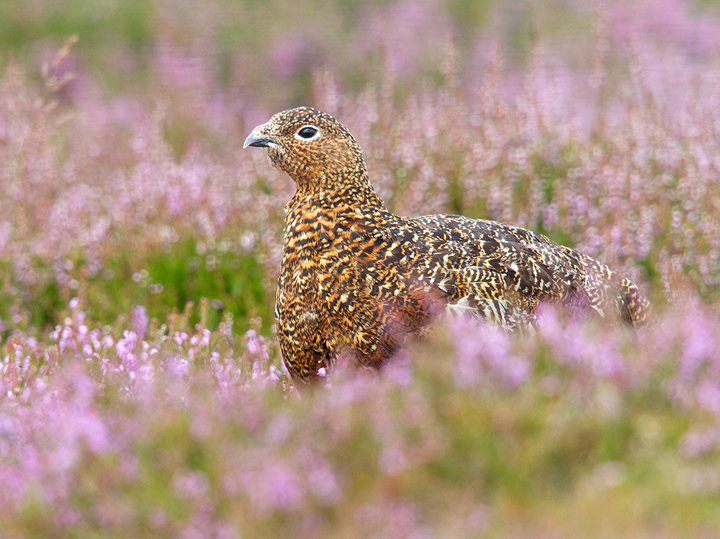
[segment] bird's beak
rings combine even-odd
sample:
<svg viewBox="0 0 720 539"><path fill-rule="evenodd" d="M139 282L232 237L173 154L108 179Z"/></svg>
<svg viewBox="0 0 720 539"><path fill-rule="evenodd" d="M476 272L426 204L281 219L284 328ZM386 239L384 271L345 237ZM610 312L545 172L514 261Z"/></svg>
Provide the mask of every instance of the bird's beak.
<svg viewBox="0 0 720 539"><path fill-rule="evenodd" d="M258 132L258 128L255 128L249 135L244 142L243 148L247 148L248 146L257 147L267 147L271 145L278 145L272 138Z"/></svg>

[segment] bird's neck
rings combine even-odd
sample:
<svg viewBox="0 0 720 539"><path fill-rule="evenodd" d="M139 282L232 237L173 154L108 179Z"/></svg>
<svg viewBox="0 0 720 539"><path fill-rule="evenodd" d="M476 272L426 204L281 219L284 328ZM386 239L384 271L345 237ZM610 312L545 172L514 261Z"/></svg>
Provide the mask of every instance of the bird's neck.
<svg viewBox="0 0 720 539"><path fill-rule="evenodd" d="M316 178L311 181L297 182L297 191L288 204L288 212L308 210L320 207L340 210L344 208L352 210L356 208L363 209L374 209L386 211L385 206L370 183L366 172L364 174L342 175L334 174L331 179L324 176Z"/></svg>

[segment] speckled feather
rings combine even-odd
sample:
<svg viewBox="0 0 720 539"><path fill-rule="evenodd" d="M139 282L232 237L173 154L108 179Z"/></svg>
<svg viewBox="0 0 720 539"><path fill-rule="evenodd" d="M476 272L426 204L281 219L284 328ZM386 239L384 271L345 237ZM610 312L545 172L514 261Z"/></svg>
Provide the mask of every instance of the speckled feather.
<svg viewBox="0 0 720 539"><path fill-rule="evenodd" d="M290 175L298 189L287 205L283 259L279 278L275 313L281 350L289 372L297 381L313 381L321 367L331 368L341 356L361 368L377 369L392 355L408 334L423 335L440 312L466 313L489 320L512 331L532 328L537 322L538 307L543 301L556 304L571 312L588 312L636 326L646 320L648 303L633 283L614 274L607 266L575 250L557 244L538 233L492 221L449 215L402 217L388 211L371 186L360 147L347 129L327 113L304 107L278 113L251 133L244 145L263 147L274 165Z"/></svg>

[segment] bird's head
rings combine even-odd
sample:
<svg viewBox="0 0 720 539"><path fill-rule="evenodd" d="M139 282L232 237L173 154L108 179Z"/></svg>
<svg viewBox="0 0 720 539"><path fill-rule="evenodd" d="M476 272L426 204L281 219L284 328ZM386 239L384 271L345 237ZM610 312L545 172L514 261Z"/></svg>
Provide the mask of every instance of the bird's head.
<svg viewBox="0 0 720 539"><path fill-rule="evenodd" d="M263 148L274 166L285 172L300 186L337 187L336 182L356 181L360 177L364 182L366 171L361 149L349 131L338 121L329 114L307 107L300 107L277 113L267 122L254 128L244 143L244 148L250 146Z"/></svg>

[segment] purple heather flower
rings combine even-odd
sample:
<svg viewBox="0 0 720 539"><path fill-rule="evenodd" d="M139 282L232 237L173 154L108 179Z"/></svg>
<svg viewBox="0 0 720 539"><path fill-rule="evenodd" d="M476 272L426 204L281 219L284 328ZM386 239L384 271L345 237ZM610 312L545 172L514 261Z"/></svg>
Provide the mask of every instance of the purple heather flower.
<svg viewBox="0 0 720 539"><path fill-rule="evenodd" d="M339 500L342 495L342 491L330 466L326 461L322 463L316 463L309 468L307 475L307 480L309 488L312 493L321 503L329 505Z"/></svg>
<svg viewBox="0 0 720 539"><path fill-rule="evenodd" d="M394 475L399 473L406 469L409 463L407 457L402 449L395 445L389 445L382 450L379 459L379 467L382 472L390 475Z"/></svg>
<svg viewBox="0 0 720 539"><path fill-rule="evenodd" d="M173 476L172 483L174 491L179 498L188 499L201 499L206 497L210 485L207 476L203 472L195 470L191 471L184 471L178 470Z"/></svg>
<svg viewBox="0 0 720 539"><path fill-rule="evenodd" d="M176 344L177 344L179 348L185 342L189 340L189 337L188 333L184 332L175 332L173 335L173 339Z"/></svg>
<svg viewBox="0 0 720 539"><path fill-rule="evenodd" d="M149 319L146 308L143 306L135 306L131 312L131 328L140 340L144 339L147 330Z"/></svg>
<svg viewBox="0 0 720 539"><path fill-rule="evenodd" d="M700 381L696 390L696 396L698 404L709 411L720 417L720 382L715 379L705 379Z"/></svg>
<svg viewBox="0 0 720 539"><path fill-rule="evenodd" d="M703 431L692 431L688 433L683 437L680 448L683 455L687 458L696 458L716 449L720 446L720 433L717 428L710 428Z"/></svg>
<svg viewBox="0 0 720 539"><path fill-rule="evenodd" d="M683 318L682 327L686 336L680 360L681 372L684 376L693 377L704 362L713 360L718 357L719 350L718 331L718 325L702 312L696 311Z"/></svg>
<svg viewBox="0 0 720 539"><path fill-rule="evenodd" d="M507 387L515 387L525 382L530 373L530 364L526 358L513 352L511 348L513 337L501 329L486 323L466 319L454 320L450 327L454 337L456 358L455 381L461 387L471 387L483 382L487 378L498 381Z"/></svg>
<svg viewBox="0 0 720 539"><path fill-rule="evenodd" d="M164 364L165 370L173 377L177 380L183 379L187 377L189 373L189 369L190 365L188 360L184 358L180 357L171 357L166 360Z"/></svg>
<svg viewBox="0 0 720 539"><path fill-rule="evenodd" d="M245 337L247 340L246 348L252 357L262 360L267 360L269 356L266 344L263 337L257 333L254 329L250 329L245 333Z"/></svg>
<svg viewBox="0 0 720 539"><path fill-rule="evenodd" d="M242 480L245 490L256 507L265 512L284 511L291 511L299 509L303 502L304 493L298 476L290 467L283 463L268 463L261 470L242 473Z"/></svg>
<svg viewBox="0 0 720 539"><path fill-rule="evenodd" d="M133 372L137 366L137 357L134 351L137 340L137 335L132 331L125 330L122 338L118 341L115 347L122 366L129 372Z"/></svg>
<svg viewBox="0 0 720 539"><path fill-rule="evenodd" d="M63 352L67 349L75 350L77 349L77 345L73 337L73 330L71 326L65 326L61 331L60 336L58 342L58 347L61 352Z"/></svg>

